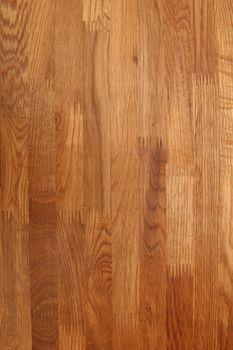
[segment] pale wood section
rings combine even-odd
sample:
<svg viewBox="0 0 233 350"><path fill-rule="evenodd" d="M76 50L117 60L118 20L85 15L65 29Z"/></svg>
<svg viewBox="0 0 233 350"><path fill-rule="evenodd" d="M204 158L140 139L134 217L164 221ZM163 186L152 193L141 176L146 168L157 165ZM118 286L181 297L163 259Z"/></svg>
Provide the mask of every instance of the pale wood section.
<svg viewBox="0 0 233 350"><path fill-rule="evenodd" d="M109 61L109 44L109 32L102 32L100 33L91 33L86 41L85 53L86 57L86 65L88 68L88 72L85 77L85 101L84 124L84 206L97 208L103 215L107 219L110 215L110 153L111 147L110 142L111 134L110 93L109 78L110 80Z"/></svg>
<svg viewBox="0 0 233 350"><path fill-rule="evenodd" d="M113 162L112 171L116 179L113 184L112 203L112 246L113 268L113 312L117 314L125 312L127 314L137 314L138 310L138 267L139 247L138 243L139 231L139 218L138 195L138 163L132 155L126 156L120 152L117 156L117 161ZM127 192L125 190L127 183ZM120 237L124 237L123 241ZM121 169L119 167L121 163Z"/></svg>
<svg viewBox="0 0 233 350"><path fill-rule="evenodd" d="M192 85L190 77L194 70L195 52L193 42L194 35L193 30L193 3L186 0L182 0L178 2L166 0L168 1L161 1L161 9L163 36L165 71L165 80L163 88L165 95L162 102L164 106L163 118L165 118L167 127L167 139L168 161L171 164L186 166L192 164L193 156L193 144L191 119L191 93Z"/></svg>
<svg viewBox="0 0 233 350"><path fill-rule="evenodd" d="M58 195L57 206L57 210L66 212L68 217L76 214L78 210L82 210L83 204L83 117L80 105L71 105L73 104L67 106L65 117L62 113L56 112L56 143L57 147L56 160L57 160L56 165L57 174L56 181L56 187Z"/></svg>
<svg viewBox="0 0 233 350"><path fill-rule="evenodd" d="M139 41L139 8L133 0L126 1L122 0L111 3L111 8L110 45L110 52L109 56L111 71L109 83L110 85L111 107L111 137L112 143L111 147L113 160L121 149L124 153L134 151L136 154L137 150L138 130L140 117L139 112L139 71L138 67L140 50ZM127 31L127 35L123 34Z"/></svg>
<svg viewBox="0 0 233 350"><path fill-rule="evenodd" d="M84 1L83 2L84 6L83 7L83 20L85 23L89 31L94 31L109 30L110 15L110 11L111 1L109 0L86 0Z"/></svg>
<svg viewBox="0 0 233 350"><path fill-rule="evenodd" d="M54 63L55 54L54 50L55 46L55 2L44 0L40 2L34 0L30 2L28 13L24 12L22 16L18 16L19 21L25 18L27 24L28 36L27 42L25 43L27 54L27 65L28 75L27 73L28 80L29 94L35 83L42 83L43 79L49 81L54 78ZM12 0L12 4L18 2ZM31 100L31 96L26 96L30 98L29 101Z"/></svg>
<svg viewBox="0 0 233 350"><path fill-rule="evenodd" d="M167 235L166 254L167 264L171 275L177 276L181 275L185 272L190 274L193 272L194 264L193 256L194 252L194 229L195 231L194 222L194 169L187 167L185 168L168 165L166 170L167 188L166 194L167 216Z"/></svg>
<svg viewBox="0 0 233 350"><path fill-rule="evenodd" d="M138 9L139 17L139 45L138 55L133 55L133 60L140 73L139 80L140 78L139 92L140 96L139 115L139 121L140 137L143 138L145 143L155 143L162 144L163 148L166 149L166 111L165 106L166 102L165 89L165 57L164 53L165 41L164 32L161 19L162 13L160 7L155 5L152 1L147 0L145 1L139 1Z"/></svg>
<svg viewBox="0 0 233 350"><path fill-rule="evenodd" d="M200 74L210 74L217 73L218 67L218 47L216 39L217 31L217 19L219 15L217 8L218 3L222 5L225 1L219 2L221 1L204 0L201 0L193 2L194 10L194 18L193 22L194 28L194 43L193 41L195 52L195 73Z"/></svg>

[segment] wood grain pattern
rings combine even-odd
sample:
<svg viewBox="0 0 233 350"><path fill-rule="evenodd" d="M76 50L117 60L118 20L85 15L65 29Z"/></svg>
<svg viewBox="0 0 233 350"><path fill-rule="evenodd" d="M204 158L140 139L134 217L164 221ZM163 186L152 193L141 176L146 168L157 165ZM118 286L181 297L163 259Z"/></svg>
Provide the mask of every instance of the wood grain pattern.
<svg viewBox="0 0 233 350"><path fill-rule="evenodd" d="M231 350L233 341L233 238L232 234L233 194L233 6L232 0L58 0L0 0L0 350Z"/></svg>
<svg viewBox="0 0 233 350"><path fill-rule="evenodd" d="M232 268L233 264L232 255L232 226L231 222L232 208L232 189L231 185L232 181L232 176L230 175L228 176L221 176L221 192L220 201L221 205L220 220L220 232L222 236L222 239L220 247L220 261L218 269L219 281L219 327L218 331L219 339L219 346L224 349L230 349L232 341L232 314L233 310L232 297Z"/></svg>
<svg viewBox="0 0 233 350"><path fill-rule="evenodd" d="M59 285L58 293L59 295L59 303L58 307L59 317L59 349L86 349L85 322L85 301L86 297L85 278L86 274L85 253L85 234L80 213L76 216L67 215L67 213L59 213L57 217L58 247L59 264L58 269L59 279L58 277ZM67 297L67 291L69 291L69 297Z"/></svg>
<svg viewBox="0 0 233 350"><path fill-rule="evenodd" d="M103 220L103 216L99 210L86 208L84 213L85 231L86 274L86 325L87 349L108 349L112 347L112 270L111 247L111 231L109 225L109 220Z"/></svg>
<svg viewBox="0 0 233 350"><path fill-rule="evenodd" d="M55 19L56 23L55 30L55 70L54 74L55 86L55 110L56 132L56 192L58 197L56 205L58 211L62 211L67 213L75 215L82 210L83 202L83 133L84 85L84 73L83 69L84 59L84 45L83 41L84 31L84 26L80 17L82 9L82 1L70 1L68 7L66 1L60 1L56 4L55 13ZM65 15L67 19L66 23L63 20Z"/></svg>
<svg viewBox="0 0 233 350"><path fill-rule="evenodd" d="M194 242L194 174L193 170L187 167L183 168L176 166L167 166L167 194L166 198L167 210L167 242L166 246L167 256L167 264L171 275L180 275L185 271L189 273L193 272L194 262L193 254L194 252L193 246Z"/></svg>
<svg viewBox="0 0 233 350"><path fill-rule="evenodd" d="M140 178L139 201L141 205L140 221L139 262L139 293L140 337L140 347L146 349L157 348L166 349L166 289L167 285L166 264L166 241L167 235L166 212L166 172L167 152L160 145L153 143L153 139L140 138L139 142L140 162L140 171L139 169Z"/></svg>
<svg viewBox="0 0 233 350"><path fill-rule="evenodd" d="M54 76L54 39L55 31L54 20L55 8L52 3L44 1L44 12L37 2L31 2L28 25L29 35L27 47L29 57L28 66L29 112L29 130L28 134L29 160L28 176L29 180L28 192L29 196L29 236L31 312L32 322L31 321L32 345L33 349L56 349L58 345L58 283L57 258L58 254L57 249L56 194L55 172L56 168L55 107Z"/></svg>
<svg viewBox="0 0 233 350"><path fill-rule="evenodd" d="M232 296L232 224L231 220L232 214L232 166L233 162L232 153L233 112L233 101L232 96L233 82L232 39L232 35L233 31L232 22L233 7L231 1L225 1L223 8L218 4L219 15L218 20L218 25L219 71L218 75L219 79L219 108L220 118L219 122L220 142L220 215L219 229L221 237L220 246L220 262L218 267L219 291L219 322L218 327L219 347L227 350L230 349L232 341Z"/></svg>
<svg viewBox="0 0 233 350"><path fill-rule="evenodd" d="M57 251L56 222L55 205L54 201L46 203L31 199L30 202L29 216L30 214L29 235L30 267L31 293L32 337L33 349L40 349L44 347L48 349L56 349L58 344L58 289L57 266Z"/></svg>
<svg viewBox="0 0 233 350"><path fill-rule="evenodd" d="M1 214L1 284L1 296L0 317L1 321L0 336L0 347L3 349L23 349L28 350L32 348L31 329L30 295L30 285L28 243L28 226L16 219L12 213L2 211Z"/></svg>
<svg viewBox="0 0 233 350"><path fill-rule="evenodd" d="M218 89L216 76L206 75L201 74L193 77L193 102L195 149L195 169L196 173L195 190L195 214L196 219L195 226L195 280L194 284L195 302L195 315L194 336L196 348L203 348L218 349L218 343L217 329L218 319L218 274L219 252L219 149L218 118Z"/></svg>
<svg viewBox="0 0 233 350"><path fill-rule="evenodd" d="M207 74L216 73L218 68L217 51L217 43L216 39L217 29L217 19L218 15L217 8L217 3L221 4L220 1L202 0L193 2L194 6L194 17L195 55L195 72L201 74L199 73Z"/></svg>
<svg viewBox="0 0 233 350"><path fill-rule="evenodd" d="M139 98L139 72L138 68L139 46L139 23L138 8L134 1L127 1L122 0L115 2L111 2L110 41L110 55L111 73L110 77L111 99L111 207L112 233L112 291L114 324L113 331L113 348L118 349L122 348L137 349L139 341L138 332L139 328L139 296L138 292L139 276L139 215L138 194L139 174L138 147L137 139L139 124L139 106L137 102ZM123 34L127 31L128 35Z"/></svg>
<svg viewBox="0 0 233 350"><path fill-rule="evenodd" d="M190 272L185 270L179 275L168 275L167 298L167 349L172 350L180 349L184 350L189 349L191 350L196 349L194 345L194 310L193 299L194 295L193 290L193 277Z"/></svg>

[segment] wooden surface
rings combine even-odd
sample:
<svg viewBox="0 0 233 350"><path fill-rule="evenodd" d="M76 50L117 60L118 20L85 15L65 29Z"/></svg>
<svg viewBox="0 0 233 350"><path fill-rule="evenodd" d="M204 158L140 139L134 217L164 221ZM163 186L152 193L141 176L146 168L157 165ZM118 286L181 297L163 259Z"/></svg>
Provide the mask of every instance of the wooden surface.
<svg viewBox="0 0 233 350"><path fill-rule="evenodd" d="M233 346L233 63L233 1L227 0L0 0L0 328L0 350L231 350Z"/></svg>

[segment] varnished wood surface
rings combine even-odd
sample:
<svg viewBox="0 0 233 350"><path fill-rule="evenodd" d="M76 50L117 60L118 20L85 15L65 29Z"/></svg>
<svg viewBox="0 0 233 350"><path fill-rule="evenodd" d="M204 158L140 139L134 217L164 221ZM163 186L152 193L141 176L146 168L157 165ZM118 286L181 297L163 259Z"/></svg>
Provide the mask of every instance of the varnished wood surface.
<svg viewBox="0 0 233 350"><path fill-rule="evenodd" d="M0 0L0 350L231 350L233 346L233 60L233 1L227 0Z"/></svg>

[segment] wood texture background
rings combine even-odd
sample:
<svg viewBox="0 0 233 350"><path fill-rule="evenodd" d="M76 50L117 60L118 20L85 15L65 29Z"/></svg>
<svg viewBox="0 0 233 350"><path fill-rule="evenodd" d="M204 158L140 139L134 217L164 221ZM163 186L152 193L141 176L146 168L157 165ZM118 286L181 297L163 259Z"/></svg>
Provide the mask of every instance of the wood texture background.
<svg viewBox="0 0 233 350"><path fill-rule="evenodd" d="M0 0L0 350L231 350L233 346L233 39L233 1L227 0Z"/></svg>

